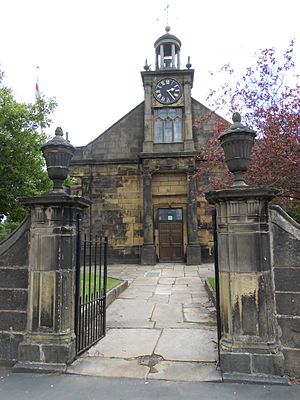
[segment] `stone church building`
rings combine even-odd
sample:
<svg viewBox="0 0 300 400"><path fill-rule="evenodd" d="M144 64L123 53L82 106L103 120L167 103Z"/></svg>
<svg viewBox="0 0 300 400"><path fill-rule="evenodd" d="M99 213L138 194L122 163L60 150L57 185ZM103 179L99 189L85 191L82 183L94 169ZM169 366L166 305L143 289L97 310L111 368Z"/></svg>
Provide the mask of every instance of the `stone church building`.
<svg viewBox="0 0 300 400"><path fill-rule="evenodd" d="M201 184L192 178L197 167L195 157L212 132L216 120L221 118L214 114L197 128L192 125L200 117L208 114L210 110L191 97L194 73L189 61L183 69L180 60L181 41L170 33L170 28L166 26L166 33L155 41L155 70L151 71L147 63L141 73L144 90L144 101L86 146L77 148L71 163L70 175L77 178L77 184L72 187L72 192L88 198L93 201L84 221L87 232L95 235L102 232L109 237L109 253L111 261L126 263L154 264L158 262L185 262L189 264L197 264L210 259L213 246L211 226L211 211L201 191Z"/></svg>

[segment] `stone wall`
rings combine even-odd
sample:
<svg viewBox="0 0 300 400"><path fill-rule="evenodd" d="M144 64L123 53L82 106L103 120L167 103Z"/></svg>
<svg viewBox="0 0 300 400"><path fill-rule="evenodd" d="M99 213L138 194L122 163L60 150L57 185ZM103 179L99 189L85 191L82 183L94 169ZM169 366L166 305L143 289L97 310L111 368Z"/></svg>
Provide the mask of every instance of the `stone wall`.
<svg viewBox="0 0 300 400"><path fill-rule="evenodd" d="M300 375L300 226L278 206L272 206L271 210L273 257L277 318L281 333L281 342L283 346L283 351L285 359L285 373L292 375Z"/></svg>
<svg viewBox="0 0 300 400"><path fill-rule="evenodd" d="M28 258L29 240L30 218L26 218L17 230L13 232L11 236L4 241L0 243L0 363L10 364L16 362L19 343L23 340L26 329L27 321L28 283Z"/></svg>
<svg viewBox="0 0 300 400"><path fill-rule="evenodd" d="M143 243L142 222L142 187L139 169L141 167L136 163L111 163L109 164L100 164L89 166L76 166L72 167L72 176L76 177L78 181L78 185L72 188L72 192L90 199L92 203L85 215L85 232L94 236L96 235L103 234L109 237L109 262L120 261L130 263L138 263L140 255L140 247Z"/></svg>
<svg viewBox="0 0 300 400"><path fill-rule="evenodd" d="M144 122L144 101L136 107L118 121L90 143L83 147L77 148L71 163L71 168L70 173L72 170L72 166L78 162L82 162L85 165L90 162L125 160L136 160L139 154L142 150Z"/></svg>

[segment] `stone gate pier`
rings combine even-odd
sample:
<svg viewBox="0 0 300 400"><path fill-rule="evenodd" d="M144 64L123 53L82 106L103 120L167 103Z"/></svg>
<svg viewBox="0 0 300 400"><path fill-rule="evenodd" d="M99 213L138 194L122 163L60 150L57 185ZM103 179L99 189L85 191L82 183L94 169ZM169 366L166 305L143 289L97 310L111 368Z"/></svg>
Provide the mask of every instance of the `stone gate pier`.
<svg viewBox="0 0 300 400"><path fill-rule="evenodd" d="M275 314L274 293L274 288L271 264L270 237L268 214L268 204L275 194L273 190L245 187L220 190L207 196L210 202L216 204L219 264L220 298L220 306L222 326L222 337L220 343L220 363L223 373L224 379L238 379L238 375L233 377L234 374L249 375L266 375L274 377L279 377L283 375L284 358L279 345L278 334L278 328ZM244 376L239 377L244 380Z"/></svg>
<svg viewBox="0 0 300 400"><path fill-rule="evenodd" d="M221 328L222 334L220 342L220 363L224 380L229 380L277 382L287 382L284 376L284 357L280 347L278 326L276 318L275 293L272 265L272 255L270 245L269 202L275 197L277 190L268 188L247 186L244 181L243 174L247 170L255 135L255 132L245 127L241 122L239 115L234 115L234 124L226 131L221 134L219 139L224 150L227 164L230 170L234 175L234 182L231 188L213 191L206 194L207 200L216 207L217 223L218 260L219 269Z"/></svg>

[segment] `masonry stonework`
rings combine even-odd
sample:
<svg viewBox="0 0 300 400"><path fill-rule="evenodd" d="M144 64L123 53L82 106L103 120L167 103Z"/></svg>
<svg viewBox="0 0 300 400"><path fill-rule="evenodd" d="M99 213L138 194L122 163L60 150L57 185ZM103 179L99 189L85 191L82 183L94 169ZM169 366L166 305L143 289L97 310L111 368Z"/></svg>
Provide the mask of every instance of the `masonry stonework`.
<svg viewBox="0 0 300 400"><path fill-rule="evenodd" d="M296 376L300 374L300 225L297 223L278 206L272 206L270 212L271 217L272 239L273 261L275 288L275 292L277 319L280 329L280 340L283 348L285 373Z"/></svg>

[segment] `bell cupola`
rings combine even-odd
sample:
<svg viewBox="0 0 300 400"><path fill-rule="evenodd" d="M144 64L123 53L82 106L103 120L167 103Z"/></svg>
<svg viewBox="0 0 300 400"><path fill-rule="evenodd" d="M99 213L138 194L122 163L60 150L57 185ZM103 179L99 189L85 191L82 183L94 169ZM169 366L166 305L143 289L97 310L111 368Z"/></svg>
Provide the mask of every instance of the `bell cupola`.
<svg viewBox="0 0 300 400"><path fill-rule="evenodd" d="M167 25L165 29L166 33L157 39L154 44L155 49L156 63L156 70L180 69L180 55L181 41L174 35L170 34L170 27Z"/></svg>

